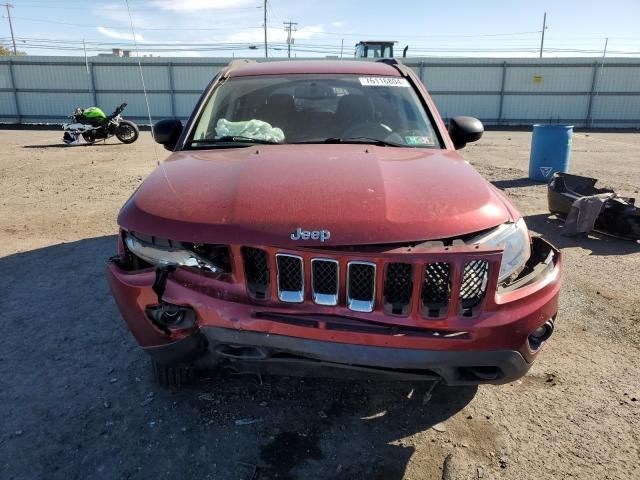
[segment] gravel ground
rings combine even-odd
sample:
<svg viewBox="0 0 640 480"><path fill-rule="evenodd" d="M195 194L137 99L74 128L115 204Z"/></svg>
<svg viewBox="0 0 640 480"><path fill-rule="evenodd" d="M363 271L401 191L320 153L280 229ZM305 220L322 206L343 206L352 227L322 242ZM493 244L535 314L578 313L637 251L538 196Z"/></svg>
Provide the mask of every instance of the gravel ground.
<svg viewBox="0 0 640 480"><path fill-rule="evenodd" d="M490 180L507 192L524 214L531 229L563 248L565 276L557 331L527 377L505 387L437 388L431 401L423 405L424 386L401 383L380 383L276 377L233 376L217 373L186 389L163 389L151 382L146 358L122 323L104 279L104 260L115 251L116 211L166 151L154 147L147 132L134 146L111 143L69 148L59 147L60 131L4 131L0 131L0 292L2 339L0 362L0 479L74 478L349 479L537 479L541 478L620 479L640 478L640 368L637 363L640 343L640 245L597 235L579 239L561 238L558 223L547 217L545 187L526 180L530 133L521 132L488 132L480 143L468 147L463 154ZM633 197L640 185L640 134L578 133L573 141L572 172L600 177L601 183Z"/></svg>

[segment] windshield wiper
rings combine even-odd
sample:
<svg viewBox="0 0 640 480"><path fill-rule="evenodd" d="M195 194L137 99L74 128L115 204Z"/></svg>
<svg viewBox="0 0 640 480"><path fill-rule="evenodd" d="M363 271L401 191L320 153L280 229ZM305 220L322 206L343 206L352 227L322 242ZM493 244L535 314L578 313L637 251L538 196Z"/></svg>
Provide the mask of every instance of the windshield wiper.
<svg viewBox="0 0 640 480"><path fill-rule="evenodd" d="M337 137L330 137L322 139L301 141L297 142L291 142L297 144L316 144L320 143L331 144L367 144L381 146L405 147L405 145L374 138L366 137L347 137L343 138Z"/></svg>
<svg viewBox="0 0 640 480"><path fill-rule="evenodd" d="M234 135L225 135L227 136L222 136L211 139L201 139L193 140L188 143L189 145L194 144L205 144L228 143L241 143L248 144L246 143L257 144L271 144L278 145L282 143L270 140Z"/></svg>

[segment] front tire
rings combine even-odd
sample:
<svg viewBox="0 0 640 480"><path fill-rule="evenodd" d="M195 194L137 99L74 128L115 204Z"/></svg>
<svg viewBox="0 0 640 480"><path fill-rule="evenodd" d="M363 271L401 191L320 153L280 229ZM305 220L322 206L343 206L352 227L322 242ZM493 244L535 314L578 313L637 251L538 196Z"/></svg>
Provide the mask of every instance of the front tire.
<svg viewBox="0 0 640 480"><path fill-rule="evenodd" d="M188 385L193 382L195 375L194 369L190 366L170 365L161 364L154 360L151 360L152 369L154 381L158 384L165 387L180 387Z"/></svg>
<svg viewBox="0 0 640 480"><path fill-rule="evenodd" d="M83 138L87 143L92 144L96 141L95 134L94 132L85 132L81 134Z"/></svg>
<svg viewBox="0 0 640 480"><path fill-rule="evenodd" d="M138 139L139 135L139 130L136 124L130 121L122 120L117 128L116 132L116 136L121 142L126 144L130 144L134 142Z"/></svg>

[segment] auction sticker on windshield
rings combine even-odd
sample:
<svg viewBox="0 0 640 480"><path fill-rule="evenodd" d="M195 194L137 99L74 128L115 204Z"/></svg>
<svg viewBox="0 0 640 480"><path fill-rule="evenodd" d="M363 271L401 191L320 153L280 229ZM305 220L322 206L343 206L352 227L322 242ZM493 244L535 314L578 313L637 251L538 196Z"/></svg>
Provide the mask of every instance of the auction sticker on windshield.
<svg viewBox="0 0 640 480"><path fill-rule="evenodd" d="M422 145L435 146L435 141L431 137L427 136L406 136L404 137L406 145Z"/></svg>
<svg viewBox="0 0 640 480"><path fill-rule="evenodd" d="M392 77L359 77L361 85L366 86L374 86L397 87L410 87L409 83L406 79L402 78Z"/></svg>

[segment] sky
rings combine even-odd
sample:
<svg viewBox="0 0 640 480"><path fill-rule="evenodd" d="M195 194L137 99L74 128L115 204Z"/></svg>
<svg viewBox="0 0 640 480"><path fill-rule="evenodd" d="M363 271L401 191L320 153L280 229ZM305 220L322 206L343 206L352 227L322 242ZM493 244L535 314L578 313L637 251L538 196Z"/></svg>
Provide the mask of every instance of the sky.
<svg viewBox="0 0 640 480"><path fill-rule="evenodd" d="M608 36L608 56L640 57L640 0L581 1L479 0L436 1L376 0L351 1L345 0L269 0L266 8L270 58L287 56L285 21L297 22L291 56L304 57L335 55L353 56L355 42L369 39L398 41L396 55L407 44L409 56L538 57L543 16L547 11L547 28L545 32L545 56L600 56ZM210 57L215 56L264 57L264 9L262 0L128 0L140 55ZM133 48L133 37L125 0L9 0L13 5L11 12L17 47L31 55L84 55L83 39L89 56L108 51L113 47ZM1 7L4 15L0 22L0 44L11 48L11 38L5 8Z"/></svg>

